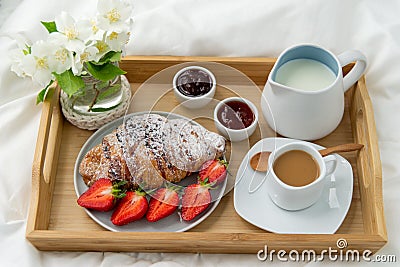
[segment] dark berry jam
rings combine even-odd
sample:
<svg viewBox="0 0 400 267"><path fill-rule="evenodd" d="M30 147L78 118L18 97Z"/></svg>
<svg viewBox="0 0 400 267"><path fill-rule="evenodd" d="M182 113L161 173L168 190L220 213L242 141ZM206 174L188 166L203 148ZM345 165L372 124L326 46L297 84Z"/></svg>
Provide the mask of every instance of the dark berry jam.
<svg viewBox="0 0 400 267"><path fill-rule="evenodd" d="M196 97L204 95L208 93L211 89L213 85L212 79L209 74L204 71L200 69L190 69L183 72L178 76L177 81L177 88L183 95L191 97Z"/></svg>
<svg viewBox="0 0 400 267"><path fill-rule="evenodd" d="M244 102L238 101L232 100L234 101L229 101L223 104L219 109L217 113L217 117L221 124L228 128L233 129L243 129L248 127L252 124L255 119L255 116L250 107Z"/></svg>

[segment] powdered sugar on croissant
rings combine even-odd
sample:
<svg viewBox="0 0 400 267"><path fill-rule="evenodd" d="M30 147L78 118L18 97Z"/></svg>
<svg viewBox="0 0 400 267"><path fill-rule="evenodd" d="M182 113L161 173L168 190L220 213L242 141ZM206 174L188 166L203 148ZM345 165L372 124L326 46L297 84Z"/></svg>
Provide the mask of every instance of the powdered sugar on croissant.
<svg viewBox="0 0 400 267"><path fill-rule="evenodd" d="M99 155L99 147L94 148L87 153L80 166L80 172L86 184L99 178L99 174L104 175L104 170L108 170L108 178L115 180L127 180L130 184L147 189L160 187L165 180L169 182L179 182L193 172L197 171L204 162L221 156L225 149L225 139L221 136L207 130L203 126L195 125L184 119L174 119L170 120L157 114L144 114L146 115L134 116L129 118L111 134L103 138L103 155ZM104 157L108 160L91 162L94 152L98 153L96 158ZM99 164L107 164L110 166L99 166Z"/></svg>
<svg viewBox="0 0 400 267"><path fill-rule="evenodd" d="M201 166L205 161L219 157L222 155L225 149L225 139L221 136L207 130L203 127L198 125L194 125L188 121L183 119L176 119L174 120L170 120L166 132L165 149L169 160L174 166L192 172L197 172Z"/></svg>

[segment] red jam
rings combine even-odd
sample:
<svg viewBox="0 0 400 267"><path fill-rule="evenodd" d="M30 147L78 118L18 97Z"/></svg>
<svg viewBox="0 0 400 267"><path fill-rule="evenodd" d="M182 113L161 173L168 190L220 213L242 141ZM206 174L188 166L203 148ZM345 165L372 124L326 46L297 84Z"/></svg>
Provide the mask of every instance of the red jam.
<svg viewBox="0 0 400 267"><path fill-rule="evenodd" d="M236 129L234 130L243 129L249 127L253 122L255 120L255 116L250 107L245 103L240 101L232 100L234 101L229 101L223 104L219 109L217 113L217 117L221 124L230 129Z"/></svg>
<svg viewBox="0 0 400 267"><path fill-rule="evenodd" d="M183 95L191 97L196 97L204 95L208 93L211 89L213 85L212 79L209 74L204 71L200 69L188 69L180 74L177 79L177 88Z"/></svg>

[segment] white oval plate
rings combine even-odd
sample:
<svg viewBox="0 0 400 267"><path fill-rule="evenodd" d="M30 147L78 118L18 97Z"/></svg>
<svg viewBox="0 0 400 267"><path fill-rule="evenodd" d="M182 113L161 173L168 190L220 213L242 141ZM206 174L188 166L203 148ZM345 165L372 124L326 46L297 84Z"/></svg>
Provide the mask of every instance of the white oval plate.
<svg viewBox="0 0 400 267"><path fill-rule="evenodd" d="M223 196L227 182L225 178L225 182L220 184L216 189L210 191L212 198L212 202L205 211L190 222L186 222L181 220L178 210L171 215L163 219L156 222L148 222L145 218L128 224L123 226L115 226L110 220L113 210L108 212L102 212L86 209L85 210L90 217L97 223L108 230L118 232L181 232L186 231L194 227L206 219L215 209ZM101 142L103 137L111 132L124 122L124 117L122 117L105 125L98 130L86 141L76 159L74 173L74 186L77 197L84 193L88 188L83 181L82 177L79 173L79 166L86 153L92 148ZM183 116L172 113L152 111L151 114L156 114L173 119L184 119L189 121L194 124L199 125L198 123ZM194 173L177 184L183 187L197 182L197 173ZM127 116L134 116L146 114L150 112L139 112L130 114Z"/></svg>
<svg viewBox="0 0 400 267"><path fill-rule="evenodd" d="M271 151L285 144L293 142L300 142L298 140L283 138L265 138L256 143L249 151L243 160L240 166L235 180L234 197L234 206L237 213L244 219L250 223L260 228L274 233L299 234L330 234L335 233L342 223L349 209L351 203L353 190L353 175L352 168L349 162L337 154L338 160L337 168L331 178L327 177L325 187L321 197L315 204L308 208L297 211L288 211L280 208L274 204L268 195L265 180L266 173L256 172L250 167L249 160L255 153L262 151ZM337 202L330 201L329 195L333 193L331 187L336 190ZM251 189L255 189L259 185L261 186L251 194L249 188L252 177ZM322 149L324 147L311 143L316 149Z"/></svg>

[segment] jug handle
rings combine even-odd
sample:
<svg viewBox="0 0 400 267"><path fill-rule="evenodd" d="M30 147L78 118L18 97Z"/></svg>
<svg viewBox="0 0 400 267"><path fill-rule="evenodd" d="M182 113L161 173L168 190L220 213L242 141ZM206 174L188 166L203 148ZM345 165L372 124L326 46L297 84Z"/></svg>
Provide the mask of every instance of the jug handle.
<svg viewBox="0 0 400 267"><path fill-rule="evenodd" d="M355 84L365 71L367 64L367 59L365 55L359 51L357 50L350 50L344 52L338 56L338 59L342 67L343 67L352 62L356 61L355 65L352 69L343 79L343 85L345 93L353 84Z"/></svg>

